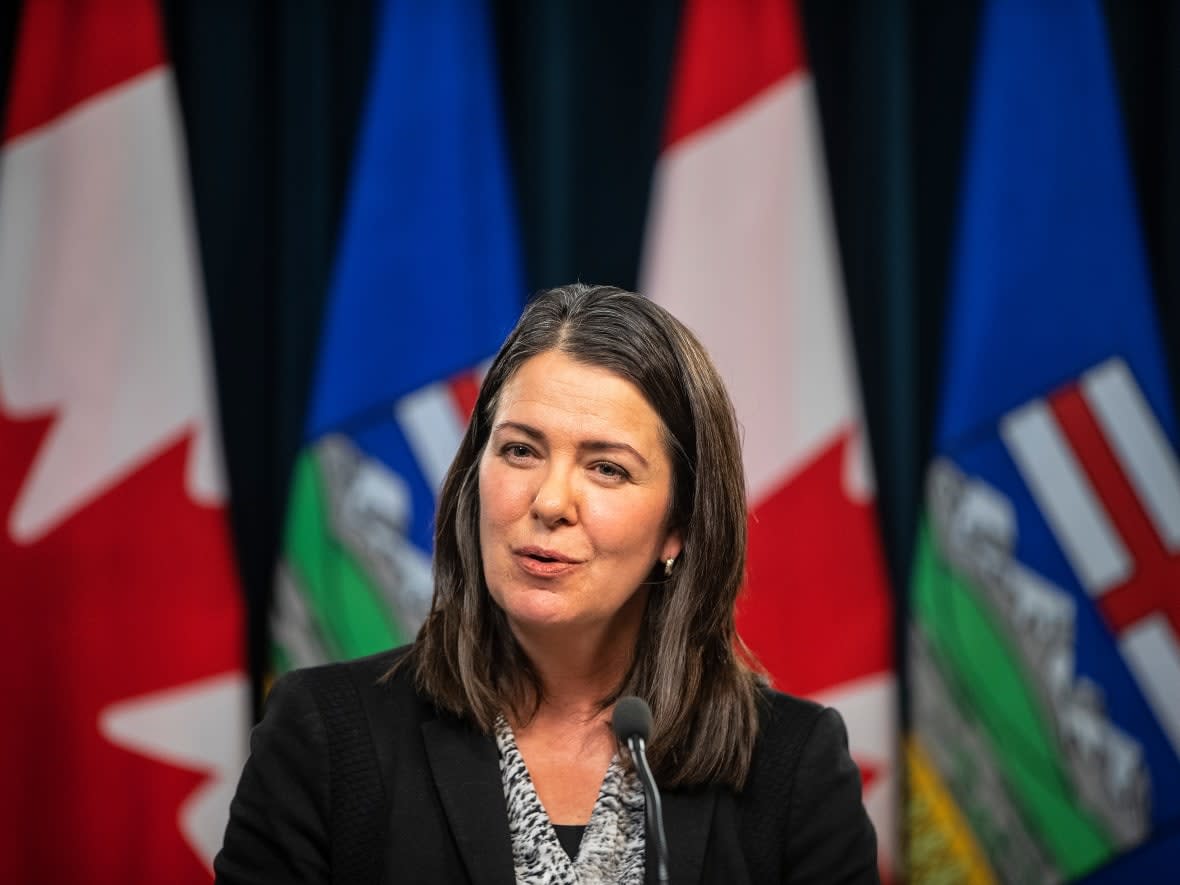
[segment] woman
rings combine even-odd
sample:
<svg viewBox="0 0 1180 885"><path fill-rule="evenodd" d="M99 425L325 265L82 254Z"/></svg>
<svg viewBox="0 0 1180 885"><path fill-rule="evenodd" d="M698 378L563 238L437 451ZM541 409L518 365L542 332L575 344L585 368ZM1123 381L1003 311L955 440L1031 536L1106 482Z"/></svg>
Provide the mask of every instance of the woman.
<svg viewBox="0 0 1180 885"><path fill-rule="evenodd" d="M662 790L672 882L876 882L875 841L838 713L767 689L735 632L734 611L746 557L746 505L738 435L729 396L700 344L680 322L645 298L613 288L572 285L535 297L492 364L439 499L435 544L435 589L431 613L413 646L358 661L295 672L278 681L256 730L215 868L220 882L641 882L652 875L655 851L647 849L642 788L609 728L614 701L630 693L647 700L655 716L648 757Z"/></svg>

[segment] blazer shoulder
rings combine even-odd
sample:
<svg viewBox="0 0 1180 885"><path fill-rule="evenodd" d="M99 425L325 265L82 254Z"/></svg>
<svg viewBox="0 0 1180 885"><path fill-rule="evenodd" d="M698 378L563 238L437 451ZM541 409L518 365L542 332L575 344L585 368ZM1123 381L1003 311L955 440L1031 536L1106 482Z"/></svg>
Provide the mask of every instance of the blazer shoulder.
<svg viewBox="0 0 1180 885"><path fill-rule="evenodd" d="M343 685L355 689L367 706L382 697L413 692L412 677L403 669L389 676L391 670L410 651L410 645L397 648L359 658L298 668L280 676L271 690L270 696L292 690L309 694L320 702L338 693Z"/></svg>
<svg viewBox="0 0 1180 885"><path fill-rule="evenodd" d="M766 844L779 844L782 849L781 861L791 882L877 882L875 833L862 804L860 772L849 754L847 733L842 717L835 709L766 688L762 693L760 732L745 794L749 825Z"/></svg>
<svg viewBox="0 0 1180 885"><path fill-rule="evenodd" d="M774 749L780 752L795 753L806 743L827 708L813 701L791 695L766 687L759 692L759 729L758 744L765 749Z"/></svg>
<svg viewBox="0 0 1180 885"><path fill-rule="evenodd" d="M820 704L811 700L786 693L768 686L764 686L759 689L760 701L764 711L769 710L779 716L807 717L819 714L825 708Z"/></svg>
<svg viewBox="0 0 1180 885"><path fill-rule="evenodd" d="M351 680L362 683L379 680L383 676L411 650L408 645L357 658L314 665L295 669L279 678L291 677L306 684L314 684L345 675Z"/></svg>
<svg viewBox="0 0 1180 885"><path fill-rule="evenodd" d="M814 730L824 714L825 708L815 702L783 693L764 686L758 694L759 727L750 768L742 794L745 805L772 807L775 818L786 814L786 805L782 799L790 795L795 773Z"/></svg>

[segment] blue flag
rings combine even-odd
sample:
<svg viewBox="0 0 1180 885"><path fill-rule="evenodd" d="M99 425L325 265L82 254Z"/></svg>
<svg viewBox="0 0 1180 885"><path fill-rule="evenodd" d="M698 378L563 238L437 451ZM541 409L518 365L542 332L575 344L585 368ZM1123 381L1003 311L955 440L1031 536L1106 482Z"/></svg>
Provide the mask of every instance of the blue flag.
<svg viewBox="0 0 1180 885"><path fill-rule="evenodd" d="M915 564L912 603L911 877L917 883L956 867L985 881L1165 881L1180 868L1180 476L1177 435L1102 16L1096 0L995 0L985 6L964 177L935 449Z"/></svg>
<svg viewBox="0 0 1180 885"><path fill-rule="evenodd" d="M521 275L488 12L482 2L387 0L380 10L375 63L326 315L305 440L293 477L272 625L278 669L370 653L413 638L429 606L431 534L435 497L474 402L480 364L490 358L513 325L521 306Z"/></svg>

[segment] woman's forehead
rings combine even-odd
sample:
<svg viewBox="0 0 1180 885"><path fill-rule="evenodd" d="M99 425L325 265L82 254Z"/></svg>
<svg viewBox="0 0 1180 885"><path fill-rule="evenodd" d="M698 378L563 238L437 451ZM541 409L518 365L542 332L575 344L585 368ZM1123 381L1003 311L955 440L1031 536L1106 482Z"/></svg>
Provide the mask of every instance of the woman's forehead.
<svg viewBox="0 0 1180 885"><path fill-rule="evenodd" d="M506 381L497 398L493 427L507 421L532 425L551 425L554 431L561 429L601 432L615 429L618 433L648 435L654 440L663 434L663 422L644 395L632 381L609 369L576 360L561 352L551 350L530 358Z"/></svg>

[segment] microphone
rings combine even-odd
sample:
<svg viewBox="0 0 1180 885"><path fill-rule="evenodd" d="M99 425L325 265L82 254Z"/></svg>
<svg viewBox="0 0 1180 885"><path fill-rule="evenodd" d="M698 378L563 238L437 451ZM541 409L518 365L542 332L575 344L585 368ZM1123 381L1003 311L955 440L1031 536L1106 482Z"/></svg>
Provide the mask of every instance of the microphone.
<svg viewBox="0 0 1180 885"><path fill-rule="evenodd" d="M625 696L618 701L613 712L612 725L616 738L628 748L645 792L645 803L647 830L652 834L656 849L658 882L668 883L668 850L663 821L660 794L648 763L645 749L652 727L652 714L646 702L636 696Z"/></svg>

